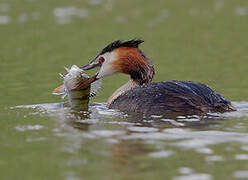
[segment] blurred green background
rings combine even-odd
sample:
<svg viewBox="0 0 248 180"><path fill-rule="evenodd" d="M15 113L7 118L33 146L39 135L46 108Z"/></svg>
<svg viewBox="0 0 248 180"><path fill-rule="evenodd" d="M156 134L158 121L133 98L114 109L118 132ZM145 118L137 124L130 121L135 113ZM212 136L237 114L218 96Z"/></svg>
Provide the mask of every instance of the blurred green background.
<svg viewBox="0 0 248 180"><path fill-rule="evenodd" d="M207 84L233 101L247 100L247 71L248 57L247 53L248 31L248 2L241 0L219 0L199 1L195 0L151 1L138 0L134 1L108 0L56 0L50 1L42 0L15 0L7 1L1 0L0 25L1 44L0 53L0 62L1 104L10 105L44 103L58 101L59 97L52 97L51 92L61 81L58 76L58 72L64 72L63 67L75 64L79 66L89 62L103 48L110 42L118 39L125 40L133 38L140 38L146 41L140 47L154 64L156 72L155 81L161 81L174 79L199 81ZM109 77L104 80L102 92L94 101L106 101L107 97L128 78L123 76Z"/></svg>

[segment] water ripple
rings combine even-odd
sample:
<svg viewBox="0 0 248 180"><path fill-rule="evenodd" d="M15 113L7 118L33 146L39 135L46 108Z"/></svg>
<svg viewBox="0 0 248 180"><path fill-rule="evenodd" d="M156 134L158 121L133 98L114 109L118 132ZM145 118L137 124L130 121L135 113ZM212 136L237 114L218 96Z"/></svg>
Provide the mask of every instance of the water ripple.
<svg viewBox="0 0 248 180"><path fill-rule="evenodd" d="M173 178L173 180L212 180L213 178L211 175L207 174L189 174L191 175L182 176L178 176Z"/></svg>

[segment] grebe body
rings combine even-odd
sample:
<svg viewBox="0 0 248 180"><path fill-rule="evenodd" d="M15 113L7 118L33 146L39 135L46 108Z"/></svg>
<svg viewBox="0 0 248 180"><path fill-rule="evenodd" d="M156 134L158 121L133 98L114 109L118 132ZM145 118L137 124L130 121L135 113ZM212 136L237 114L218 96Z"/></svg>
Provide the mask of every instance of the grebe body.
<svg viewBox="0 0 248 180"><path fill-rule="evenodd" d="M200 83L188 81L177 81L173 81L161 82L155 82L133 88L127 91L115 99L109 104L109 108L118 109L126 113L132 114L133 113L149 115L167 115L171 113L174 113L178 115L183 115L204 114L212 112L224 112L234 110L230 102L220 95L205 85Z"/></svg>
<svg viewBox="0 0 248 180"><path fill-rule="evenodd" d="M97 80L116 73L122 73L130 75L130 80L116 91L114 93L109 99L107 103L109 108L118 109L124 112L131 113L154 114L162 114L175 113L184 115L197 114L202 114L212 112L219 112L234 111L235 109L228 100L205 85L200 83L188 81L172 81L152 83L152 80L155 73L152 63L143 53L138 47L142 40L138 40L122 41L118 40L111 43L107 46L88 64L81 67L84 70L88 70L96 67L100 68L96 75L91 78L87 81L78 86L78 88L84 87Z"/></svg>

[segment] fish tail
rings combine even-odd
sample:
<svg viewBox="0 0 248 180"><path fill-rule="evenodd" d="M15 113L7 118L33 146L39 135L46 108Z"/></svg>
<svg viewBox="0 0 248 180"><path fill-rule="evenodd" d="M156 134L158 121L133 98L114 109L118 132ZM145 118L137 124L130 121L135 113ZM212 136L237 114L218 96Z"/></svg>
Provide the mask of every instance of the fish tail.
<svg viewBox="0 0 248 180"><path fill-rule="evenodd" d="M52 94L56 95L60 95L65 93L64 85L62 85L58 86L58 87L54 89Z"/></svg>

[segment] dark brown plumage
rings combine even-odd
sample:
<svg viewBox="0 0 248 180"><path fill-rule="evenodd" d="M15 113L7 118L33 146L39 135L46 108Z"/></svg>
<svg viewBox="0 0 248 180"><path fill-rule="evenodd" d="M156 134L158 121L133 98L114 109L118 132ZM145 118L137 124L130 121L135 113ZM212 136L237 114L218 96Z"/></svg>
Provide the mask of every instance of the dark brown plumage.
<svg viewBox="0 0 248 180"><path fill-rule="evenodd" d="M150 83L142 86L138 86L126 92L120 96L111 103L109 107L114 109L118 109L124 112L131 114L136 113L134 114L141 113L147 115L167 115L173 113L179 115L183 115L204 114L212 112L223 112L236 110L232 107L231 103L219 94L211 89L205 85L200 83L188 81L168 81L166 82L160 82Z"/></svg>

